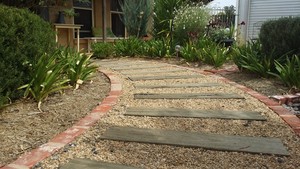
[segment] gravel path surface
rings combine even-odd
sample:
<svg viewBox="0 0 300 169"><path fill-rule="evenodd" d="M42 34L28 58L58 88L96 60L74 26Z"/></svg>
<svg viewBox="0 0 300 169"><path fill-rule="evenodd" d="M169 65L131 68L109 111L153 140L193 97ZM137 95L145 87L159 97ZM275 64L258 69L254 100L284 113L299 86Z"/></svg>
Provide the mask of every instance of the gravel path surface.
<svg viewBox="0 0 300 169"><path fill-rule="evenodd" d="M44 168L48 169L57 168L74 158L89 158L89 159L129 165L144 168L184 168L188 169L193 168L300 168L300 145L299 139L293 132L287 124L271 110L262 103L240 90L215 78L208 76L204 76L201 78L139 81L133 82L127 79L128 76L135 76L139 70L117 70L123 83L123 93L118 103L108 114L86 133L80 137L74 142L49 158L38 164L35 168ZM202 132L246 136L272 137L281 139L288 150L291 156L284 157L269 155L255 154L235 152L213 151L200 148L185 148L172 146L101 140L99 137L110 126L127 126L143 128L164 129L182 131ZM143 117L123 116L128 107L146 107L150 107L204 109L240 110L251 111L257 111L267 118L267 121L226 120L214 119L204 119L165 117L161 118L155 117ZM176 99L170 100L166 99L152 100L148 99L136 100L133 99L133 93L211 93L237 93L246 99ZM135 89L133 84L145 85L184 84L187 83L218 83L222 86L196 88L146 89ZM141 61L126 59L103 61L98 63L112 68L125 63L132 63L132 67L139 65L158 65L163 63L152 61ZM157 75L196 75L197 73L183 69L179 72L167 72L167 70L179 69L170 65L160 69L166 72L157 72L158 68L151 69L143 74L144 76ZM151 73L152 69L156 73Z"/></svg>

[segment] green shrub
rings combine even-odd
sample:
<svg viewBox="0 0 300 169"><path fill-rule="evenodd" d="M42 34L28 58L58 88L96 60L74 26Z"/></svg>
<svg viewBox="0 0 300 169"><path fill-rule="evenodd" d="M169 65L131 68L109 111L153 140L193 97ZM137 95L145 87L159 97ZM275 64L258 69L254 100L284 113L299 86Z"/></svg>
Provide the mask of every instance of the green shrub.
<svg viewBox="0 0 300 169"><path fill-rule="evenodd" d="M202 53L203 62L211 65L217 68L222 66L228 59L228 54L229 48L219 46L218 44L213 44L212 42L212 45L207 48L203 48L201 53Z"/></svg>
<svg viewBox="0 0 300 169"><path fill-rule="evenodd" d="M68 88L67 82L69 82L69 79L64 78L63 72L66 65L62 62L58 62L59 50L58 50L52 54L43 54L38 61L33 67L33 69L31 72L31 79L29 83L20 87L19 89L27 88L26 89L24 95L26 97L31 97L35 99L38 103L38 107L40 111L41 109L41 104L44 99L48 97L48 95L54 92L59 91L63 89Z"/></svg>
<svg viewBox="0 0 300 169"><path fill-rule="evenodd" d="M231 28L221 28L212 30L211 34L210 32L210 36L215 42L219 43L223 41L224 40L229 39L233 39L234 37L234 33L235 31L234 26L229 27Z"/></svg>
<svg viewBox="0 0 300 169"><path fill-rule="evenodd" d="M197 48L192 44L190 43L186 43L186 45L181 48L180 52L180 56L186 60L186 61L190 62L194 62L199 61L199 52Z"/></svg>
<svg viewBox="0 0 300 169"><path fill-rule="evenodd" d="M169 55L169 51L170 47L166 41L165 39L158 40L152 39L154 40L146 41L144 44L143 51L143 55L151 57L166 57L164 56Z"/></svg>
<svg viewBox="0 0 300 169"><path fill-rule="evenodd" d="M139 39L134 37L130 37L127 39L117 40L114 46L115 48L115 52L117 56L128 56L133 57L140 54L142 49L143 43L144 42Z"/></svg>
<svg viewBox="0 0 300 169"><path fill-rule="evenodd" d="M269 72L272 72L272 68L274 64L274 59L272 54L268 56L262 53L261 43L258 41L253 41L244 46L232 48L234 52L233 52L232 56L235 63L241 70L244 69L257 74L263 77L269 77Z"/></svg>
<svg viewBox="0 0 300 169"><path fill-rule="evenodd" d="M182 45L187 42L190 41L194 42L194 41L198 40L199 37L203 37L205 35L206 29L206 25L207 25L210 18L210 16L208 10L201 4L188 4L183 6L178 10L174 19L174 35L178 43Z"/></svg>
<svg viewBox="0 0 300 169"><path fill-rule="evenodd" d="M50 25L50 24L44 21L38 16L25 9L19 9L0 5L0 14L1 18L0 23L0 58L1 56L0 65L0 79L1 83L0 86L1 90L0 97L1 98L0 103L7 103L6 97L14 100L18 98L22 95L22 91L16 89L23 84L30 82L29 73L31 69L31 65L34 65L38 59L43 53L51 51L55 45L55 34Z"/></svg>
<svg viewBox="0 0 300 169"><path fill-rule="evenodd" d="M286 17L275 20L271 20L264 23L263 24L260 31L259 38L262 44L262 52L268 56L272 54L273 55L275 59L277 59L282 56L287 54L288 52L290 56L291 56L295 54L300 54L300 45L299 47L300 41L300 17Z"/></svg>
<svg viewBox="0 0 300 169"><path fill-rule="evenodd" d="M64 72L69 80L69 83L77 89L81 83L82 84L85 81L89 79L94 72L95 72L97 67L92 65L92 63L90 60L90 56L85 55L87 54L79 53L71 48L65 48L67 49L57 50L59 51L57 54L59 58L59 62L63 64L64 66Z"/></svg>
<svg viewBox="0 0 300 169"><path fill-rule="evenodd" d="M91 47L92 47L93 55L93 57L101 59L103 59L113 55L114 53L114 47L112 43L106 43L100 42L98 43L93 43Z"/></svg>
<svg viewBox="0 0 300 169"><path fill-rule="evenodd" d="M290 88L295 87L299 89L300 89L300 60L299 56L295 55L290 59L288 56L284 65L280 63L281 62L275 61L275 65L278 72L277 74L273 73L270 73L273 75L277 77L285 84Z"/></svg>

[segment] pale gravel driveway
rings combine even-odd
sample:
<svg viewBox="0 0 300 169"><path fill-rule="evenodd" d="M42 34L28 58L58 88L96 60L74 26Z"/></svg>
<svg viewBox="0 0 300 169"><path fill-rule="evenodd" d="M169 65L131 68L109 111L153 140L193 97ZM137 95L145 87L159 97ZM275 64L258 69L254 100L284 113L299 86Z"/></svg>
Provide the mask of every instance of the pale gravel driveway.
<svg viewBox="0 0 300 169"><path fill-rule="evenodd" d="M293 132L287 124L270 109L256 99L238 89L209 76L204 76L203 78L164 80L142 81L133 82L128 80L122 73L131 74L138 72L138 70L127 70L122 71L118 70L119 76L123 84L123 93L118 103L108 114L86 133L78 138L74 143L63 150L40 163L37 168L44 168L48 169L57 168L74 158L86 158L121 164L125 164L143 168L183 168L187 169L196 168L286 168L300 168L300 144L299 139ZM172 146L134 143L101 140L99 137L109 126L129 126L143 128L152 128L185 131L216 133L233 135L250 136L273 137L281 139L291 155L286 157L235 152L214 151L197 148L184 148ZM165 107L203 109L244 110L258 111L268 119L264 122L258 121L249 122L244 120L195 119L189 118L169 118L145 117L132 117L124 116L127 107L134 107L132 106ZM155 100L133 100L133 93L146 93L208 93L212 92L229 93L236 93L244 97L244 100L236 99L201 99L169 100L165 99ZM133 84L147 85L168 84L179 84L183 83L218 83L222 86L195 88L167 89L135 89ZM151 64L158 65L163 63L152 61L142 61L126 59L115 60L111 66L115 66L119 63L133 63L133 66L144 64L147 65ZM170 75L192 75L197 73L183 69L181 72L163 73ZM161 74L160 73L144 72L144 76ZM163 70L167 70L178 69L178 68L164 66Z"/></svg>

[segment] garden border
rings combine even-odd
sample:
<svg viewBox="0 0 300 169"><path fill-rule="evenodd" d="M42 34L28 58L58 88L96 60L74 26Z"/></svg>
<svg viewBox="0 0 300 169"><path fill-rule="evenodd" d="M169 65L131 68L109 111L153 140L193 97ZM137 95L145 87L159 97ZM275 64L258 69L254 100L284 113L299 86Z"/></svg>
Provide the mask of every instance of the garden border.
<svg viewBox="0 0 300 169"><path fill-rule="evenodd" d="M60 133L46 143L33 150L22 155L16 160L9 164L0 168L1 169L26 169L34 167L37 164L61 149L73 141L79 136L81 135L97 122L112 109L113 106L118 102L118 98L122 95L122 84L120 80L115 73L105 70L100 70L105 76L109 78L111 87L108 96L96 107L91 111L91 113L82 118L71 127L64 131Z"/></svg>

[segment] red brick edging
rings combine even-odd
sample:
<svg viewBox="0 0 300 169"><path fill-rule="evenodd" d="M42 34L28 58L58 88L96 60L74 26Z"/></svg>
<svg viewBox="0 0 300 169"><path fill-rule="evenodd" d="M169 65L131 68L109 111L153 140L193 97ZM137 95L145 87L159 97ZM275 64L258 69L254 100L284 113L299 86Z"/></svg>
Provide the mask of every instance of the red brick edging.
<svg viewBox="0 0 300 169"><path fill-rule="evenodd" d="M245 86L241 85L226 78L218 75L223 73L230 72L234 71L234 69L228 70L212 70L214 71L204 70L205 71L194 69L196 68L191 68L175 65L175 67L178 67L190 70L195 72L214 77L237 88L240 89L258 100L263 103L284 120L291 128L295 133L297 135L300 137L300 119L290 111L282 106L281 107L280 103L275 101L264 95L257 92L252 89Z"/></svg>
<svg viewBox="0 0 300 169"><path fill-rule="evenodd" d="M15 161L5 166L0 168L1 169L26 169L31 168L39 162L45 159L64 147L65 146L73 141L79 136L83 134L86 131L111 110L113 106L117 103L119 97L122 93L122 84L117 75L109 71L105 70L99 70L103 73L109 78L111 86L110 93L98 106L94 108L90 114L81 119L71 127L65 131L57 135L48 142L31 151L26 153L21 156Z"/></svg>

